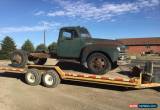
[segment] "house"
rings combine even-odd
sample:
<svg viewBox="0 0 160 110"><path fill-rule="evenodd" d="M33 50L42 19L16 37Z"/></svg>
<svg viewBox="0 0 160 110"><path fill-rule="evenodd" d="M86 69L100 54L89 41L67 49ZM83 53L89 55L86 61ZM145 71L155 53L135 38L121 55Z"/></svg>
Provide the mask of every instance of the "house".
<svg viewBox="0 0 160 110"><path fill-rule="evenodd" d="M139 55L145 52L147 52L151 51L155 53L160 53L160 37L155 37L153 38L130 38L122 39L118 39L118 41L127 47L128 54L131 55Z"/></svg>

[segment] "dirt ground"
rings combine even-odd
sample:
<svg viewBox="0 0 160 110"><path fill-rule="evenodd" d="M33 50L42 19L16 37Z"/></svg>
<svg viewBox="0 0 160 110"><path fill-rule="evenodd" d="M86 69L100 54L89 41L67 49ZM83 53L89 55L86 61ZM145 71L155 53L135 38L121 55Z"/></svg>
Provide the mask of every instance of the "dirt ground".
<svg viewBox="0 0 160 110"><path fill-rule="evenodd" d="M160 88L146 89L137 90L135 89L131 89L120 87L111 86L96 84L83 83L70 81L62 81L62 85L61 83L57 88L46 88L40 85L38 86L32 86L28 85L24 82L24 78L23 74L1 73L0 74L0 110L126 110L130 109L128 104L149 103L155 103L160 104ZM0 65L6 65L10 62L8 61L0 61ZM50 60L46 63L49 64L55 64L57 60ZM70 65L75 66L74 64L70 64ZM75 68L77 68L81 65L76 65L79 66Z"/></svg>

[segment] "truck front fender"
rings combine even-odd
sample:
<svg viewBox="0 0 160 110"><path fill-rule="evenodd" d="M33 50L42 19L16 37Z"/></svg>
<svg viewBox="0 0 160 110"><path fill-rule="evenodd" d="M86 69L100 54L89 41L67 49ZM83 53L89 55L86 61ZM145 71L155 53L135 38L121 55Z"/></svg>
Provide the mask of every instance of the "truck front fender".
<svg viewBox="0 0 160 110"><path fill-rule="evenodd" d="M81 59L81 64L86 65L86 63L88 56L92 54L93 53L97 52L102 53L108 57L112 63L113 63L118 60L119 53L117 49L115 48L117 47L112 46L100 45L96 45L92 44L94 45L89 45L83 48L81 52L81 56L80 59L81 57L80 61Z"/></svg>

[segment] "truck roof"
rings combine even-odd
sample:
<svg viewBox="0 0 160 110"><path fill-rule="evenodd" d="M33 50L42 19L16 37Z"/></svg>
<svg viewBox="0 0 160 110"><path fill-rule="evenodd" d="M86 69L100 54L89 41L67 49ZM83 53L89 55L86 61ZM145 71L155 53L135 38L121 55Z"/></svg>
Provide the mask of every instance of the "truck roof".
<svg viewBox="0 0 160 110"><path fill-rule="evenodd" d="M87 29L85 27L75 26L67 26L65 27L60 28L62 29Z"/></svg>

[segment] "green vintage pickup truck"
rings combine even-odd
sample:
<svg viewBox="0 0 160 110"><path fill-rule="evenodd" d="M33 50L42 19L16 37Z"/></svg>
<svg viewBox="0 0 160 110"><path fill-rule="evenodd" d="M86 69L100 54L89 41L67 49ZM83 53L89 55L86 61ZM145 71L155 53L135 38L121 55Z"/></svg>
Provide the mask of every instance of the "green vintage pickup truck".
<svg viewBox="0 0 160 110"><path fill-rule="evenodd" d="M102 74L107 72L115 65L117 60L118 60L120 51L120 43L117 42L119 41L114 40L100 39L92 38L90 34L86 28L84 27L77 26L73 27L62 27L59 32L59 36L57 44L57 48L49 52L42 52L28 53L21 50L17 50L12 53L11 56L11 61L13 66L16 67L24 67L27 63L28 60L33 62L37 65L44 65L48 58L65 59L69 59L78 61L83 65L90 70L91 73L98 74Z"/></svg>

